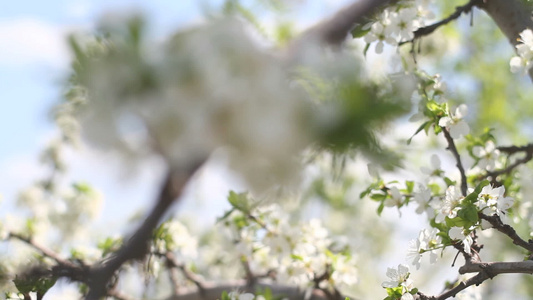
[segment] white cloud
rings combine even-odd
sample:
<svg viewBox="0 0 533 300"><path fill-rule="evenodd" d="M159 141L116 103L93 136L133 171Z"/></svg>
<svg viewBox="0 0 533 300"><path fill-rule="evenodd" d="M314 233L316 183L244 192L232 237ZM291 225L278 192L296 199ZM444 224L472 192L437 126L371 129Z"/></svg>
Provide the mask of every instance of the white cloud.
<svg viewBox="0 0 533 300"><path fill-rule="evenodd" d="M67 67L70 60L68 48L65 37L67 32L64 28L33 18L16 18L18 19L0 20L0 51L0 65L17 66L23 66L35 64L41 66L63 69Z"/></svg>

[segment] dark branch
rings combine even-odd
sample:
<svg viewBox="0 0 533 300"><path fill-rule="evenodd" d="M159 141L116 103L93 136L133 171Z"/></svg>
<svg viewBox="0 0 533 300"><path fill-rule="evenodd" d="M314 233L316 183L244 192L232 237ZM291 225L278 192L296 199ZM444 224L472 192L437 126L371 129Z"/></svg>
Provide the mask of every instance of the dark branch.
<svg viewBox="0 0 533 300"><path fill-rule="evenodd" d="M422 37L430 34L440 27L445 25L452 21L457 19L464 13L469 13L474 7L478 6L483 3L483 0L471 0L466 4L461 6L457 6L455 12L446 18L440 21L435 23L428 26L422 27L418 29L414 32L414 37L412 40L406 41L399 43L400 46L406 43L412 43L416 40Z"/></svg>
<svg viewBox="0 0 533 300"><path fill-rule="evenodd" d="M130 260L142 260L148 252L148 243L154 229L158 224L163 215L166 213L175 200L180 196L183 189L190 178L201 165L204 162L192 164L188 169L173 170L169 171L162 187L155 206L144 222L133 235L111 258L96 265L91 268L91 274L89 280L89 292L85 300L99 300L102 296L106 295L108 284L119 268L126 262Z"/></svg>
<svg viewBox="0 0 533 300"><path fill-rule="evenodd" d="M494 276L500 274L514 273L533 274L533 261L529 260L524 261L516 262L500 262L472 263L468 263L458 269L460 274L480 272L487 272Z"/></svg>
<svg viewBox="0 0 533 300"><path fill-rule="evenodd" d="M456 162L456 165L459 170L461 179L461 191L463 196L466 196L467 192L467 184L466 173L464 168L459 154L454 141L449 132L445 127L441 127L448 144L448 145L447 149L451 152L455 158Z"/></svg>
<svg viewBox="0 0 533 300"><path fill-rule="evenodd" d="M533 253L533 243L528 242L520 238L512 226L503 223L498 215L489 216L479 213L479 217L489 222L495 229L511 238L514 244L519 246Z"/></svg>
<svg viewBox="0 0 533 300"><path fill-rule="evenodd" d="M165 252L167 253L155 253L155 255L161 256L165 258L168 266L172 269L179 269L185 277L187 279L194 283L200 291L204 291L204 286L205 284L202 278L198 275L192 272L188 269L187 269L185 265L177 261L177 260L174 254L170 252ZM175 293L178 293L177 289Z"/></svg>
<svg viewBox="0 0 533 300"><path fill-rule="evenodd" d="M358 0L338 11L335 15L328 19L318 23L305 31L298 37L292 41L287 50L289 57L289 61L296 61L309 45L316 42L334 47L337 47L341 45L355 25L363 22L365 18L368 18L375 14L383 7L394 4L399 0Z"/></svg>
<svg viewBox="0 0 533 300"><path fill-rule="evenodd" d="M417 295L419 300L442 300L447 299L454 296L461 291L473 285L478 285L487 279L492 278L485 272L481 272L476 275L464 281L461 281L459 284L447 291L446 291L438 296L427 296L419 292Z"/></svg>
<svg viewBox="0 0 533 300"><path fill-rule="evenodd" d="M17 239L27 244L39 252L46 257L50 258L57 262L60 266L66 266L72 268L78 268L79 266L71 261L67 259L62 258L59 254L39 244L30 238L27 238L19 234L13 233L9 233L9 238Z"/></svg>
<svg viewBox="0 0 533 300"><path fill-rule="evenodd" d="M509 156L517 153L524 152L526 155L522 158L517 160L505 168L500 170L492 171L487 172L486 176L489 177L495 178L500 175L507 174L511 173L514 169L523 164L527 163L533 159L533 144L529 144L521 147L515 146L501 147L497 148L502 152L507 153Z"/></svg>

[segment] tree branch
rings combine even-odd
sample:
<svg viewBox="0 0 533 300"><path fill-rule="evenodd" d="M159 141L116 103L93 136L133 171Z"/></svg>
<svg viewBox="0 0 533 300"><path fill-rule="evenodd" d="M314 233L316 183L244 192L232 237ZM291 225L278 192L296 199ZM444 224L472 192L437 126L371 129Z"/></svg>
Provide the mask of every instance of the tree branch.
<svg viewBox="0 0 533 300"><path fill-rule="evenodd" d="M178 262L174 254L170 252L165 252L167 253L156 253L156 255L165 257L168 266L171 268L179 269L183 274L185 278L189 280L195 284L200 292L201 294L204 289L205 284L202 278L196 274L187 269L184 264ZM176 290L176 293L178 293L178 290Z"/></svg>
<svg viewBox="0 0 533 300"><path fill-rule="evenodd" d="M488 272L489 275L495 276L499 274L516 273L533 274L533 261L527 260L528 261L512 262L487 262L483 263L475 262L470 262L459 268L459 273L462 274L480 272Z"/></svg>
<svg viewBox="0 0 533 300"><path fill-rule="evenodd" d="M130 260L141 259L148 253L148 243L154 229L158 224L163 216L174 202L174 200L180 196L183 189L190 178L201 165L203 162L193 164L188 168L169 171L162 187L155 206L143 223L132 236L111 258L101 262L91 267L88 287L90 292L86 295L86 300L99 300L102 296L106 295L108 283L119 268L126 262Z"/></svg>
<svg viewBox="0 0 533 300"><path fill-rule="evenodd" d="M8 238L11 238L19 240L27 244L39 252L46 257L50 258L57 262L59 265L66 266L72 268L78 268L79 266L67 259L63 258L57 253L39 244L30 238L27 238L19 234L15 233L9 233Z"/></svg>
<svg viewBox="0 0 533 300"><path fill-rule="evenodd" d="M479 212L479 217L487 221L497 230L511 238L514 244L519 246L533 253L533 243L523 240L516 232L512 226L503 223L498 215L488 216Z"/></svg>
<svg viewBox="0 0 533 300"><path fill-rule="evenodd" d="M494 182L495 178L500 175L507 174L511 173L514 169L523 164L527 163L533 159L533 144L527 144L529 145L518 147L520 146L514 146L498 147L498 151L506 153L510 156L517 153L523 152L526 154L525 157L518 159L507 167L503 169L493 171L489 171L483 176L484 178L491 177Z"/></svg>
<svg viewBox="0 0 533 300"><path fill-rule="evenodd" d="M528 28L533 28L533 21L531 18L531 12L532 4L527 1L521 0L484 0L482 4L478 6L485 10L494 21L500 29L506 36L511 44L514 46L519 43L518 39L521 32ZM533 69L530 69L529 75L533 81Z"/></svg>
<svg viewBox="0 0 533 300"><path fill-rule="evenodd" d="M461 291L473 285L478 285L487 279L492 278L485 272L481 272L476 275L464 281L462 281L457 285L449 290L444 292L438 296L427 296L420 292L416 295L415 299L422 300L442 300L447 299L454 296Z"/></svg>
<svg viewBox="0 0 533 300"><path fill-rule="evenodd" d="M378 12L380 8L396 3L399 0L358 0L340 10L333 16L309 28L292 41L287 49L288 53L289 61L296 61L310 44L317 43L337 47L341 45L355 25L362 22L366 18L370 17Z"/></svg>
<svg viewBox="0 0 533 300"><path fill-rule="evenodd" d="M471 0L466 4L461 6L457 6L455 12L446 18L440 21L435 23L428 26L422 27L418 29L414 32L414 38L410 40L399 43L400 46L406 43L411 43L420 38L428 35L432 33L437 29L442 26L447 24L452 21L458 19L464 12L464 14L468 13L472 11L473 7L478 6L483 3L483 0Z"/></svg>
<svg viewBox="0 0 533 300"><path fill-rule="evenodd" d="M449 132L445 127L441 127L448 144L448 145L447 149L451 152L455 158L456 162L456 165L459 170L461 179L461 191L463 196L466 196L467 192L467 184L466 173L464 168L459 154L454 141Z"/></svg>

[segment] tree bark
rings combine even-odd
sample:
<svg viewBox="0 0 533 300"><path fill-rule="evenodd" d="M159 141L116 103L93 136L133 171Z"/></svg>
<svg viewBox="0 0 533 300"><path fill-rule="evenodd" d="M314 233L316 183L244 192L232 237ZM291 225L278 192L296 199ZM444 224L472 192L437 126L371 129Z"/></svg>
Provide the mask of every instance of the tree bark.
<svg viewBox="0 0 533 300"><path fill-rule="evenodd" d="M508 39L510 43L514 46L519 43L519 34L524 30L528 28L533 29L532 10L532 4L528 3L524 0L485 0L478 6L481 8L488 13L488 14L495 22L500 29ZM530 69L529 74L531 79L533 80L533 69Z"/></svg>

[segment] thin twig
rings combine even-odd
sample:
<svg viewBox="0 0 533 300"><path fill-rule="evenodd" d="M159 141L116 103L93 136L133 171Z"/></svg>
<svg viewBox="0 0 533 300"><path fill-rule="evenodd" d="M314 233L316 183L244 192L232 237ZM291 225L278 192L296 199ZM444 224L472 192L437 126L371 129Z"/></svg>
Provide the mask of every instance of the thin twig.
<svg viewBox="0 0 533 300"><path fill-rule="evenodd" d="M461 179L461 191L463 196L466 196L467 192L467 184L466 173L461 160L460 155L455 145L455 143L449 132L445 127L441 127L448 144L448 145L447 149L451 152L455 158L456 162L456 165L459 170Z"/></svg>
<svg viewBox="0 0 533 300"><path fill-rule="evenodd" d="M195 284L200 292L201 294L204 289L205 289L205 285L204 281L201 277L196 274L192 272L183 264L177 261L176 257L175 256L172 252L168 252L164 253L155 253L155 255L161 256L165 258L168 266L175 269L179 269L185 277L187 279Z"/></svg>
<svg viewBox="0 0 533 300"><path fill-rule="evenodd" d="M511 173L514 169L523 164L527 163L533 159L533 144L529 144L525 146L514 146L498 147L497 149L501 152L503 152L511 156L518 153L523 152L526 154L523 158L517 160L505 168L500 170L488 171L484 177L486 178L489 177L495 178L500 175L507 174Z"/></svg>
<svg viewBox="0 0 533 300"><path fill-rule="evenodd" d="M71 261L63 258L57 253L39 244L32 239L31 238L27 238L19 234L15 233L9 233L8 237L16 239L21 241L27 244L45 256L54 260L60 265L67 266L73 268L78 268L79 266Z"/></svg>
<svg viewBox="0 0 533 300"><path fill-rule="evenodd" d="M410 40L399 43L401 45L408 43L412 43L416 40L424 36L426 36L432 33L437 29L442 26L447 24L452 21L457 19L464 13L470 13L474 6L479 6L484 0L471 0L466 4L461 6L457 6L455 12L446 18L440 21L430 25L417 29L414 33L414 38Z"/></svg>
<svg viewBox="0 0 533 300"><path fill-rule="evenodd" d="M522 239L516 232L512 226L503 223L498 215L488 216L479 212L479 217L489 222L495 229L511 238L514 244L519 246L533 253L533 243L528 242Z"/></svg>

